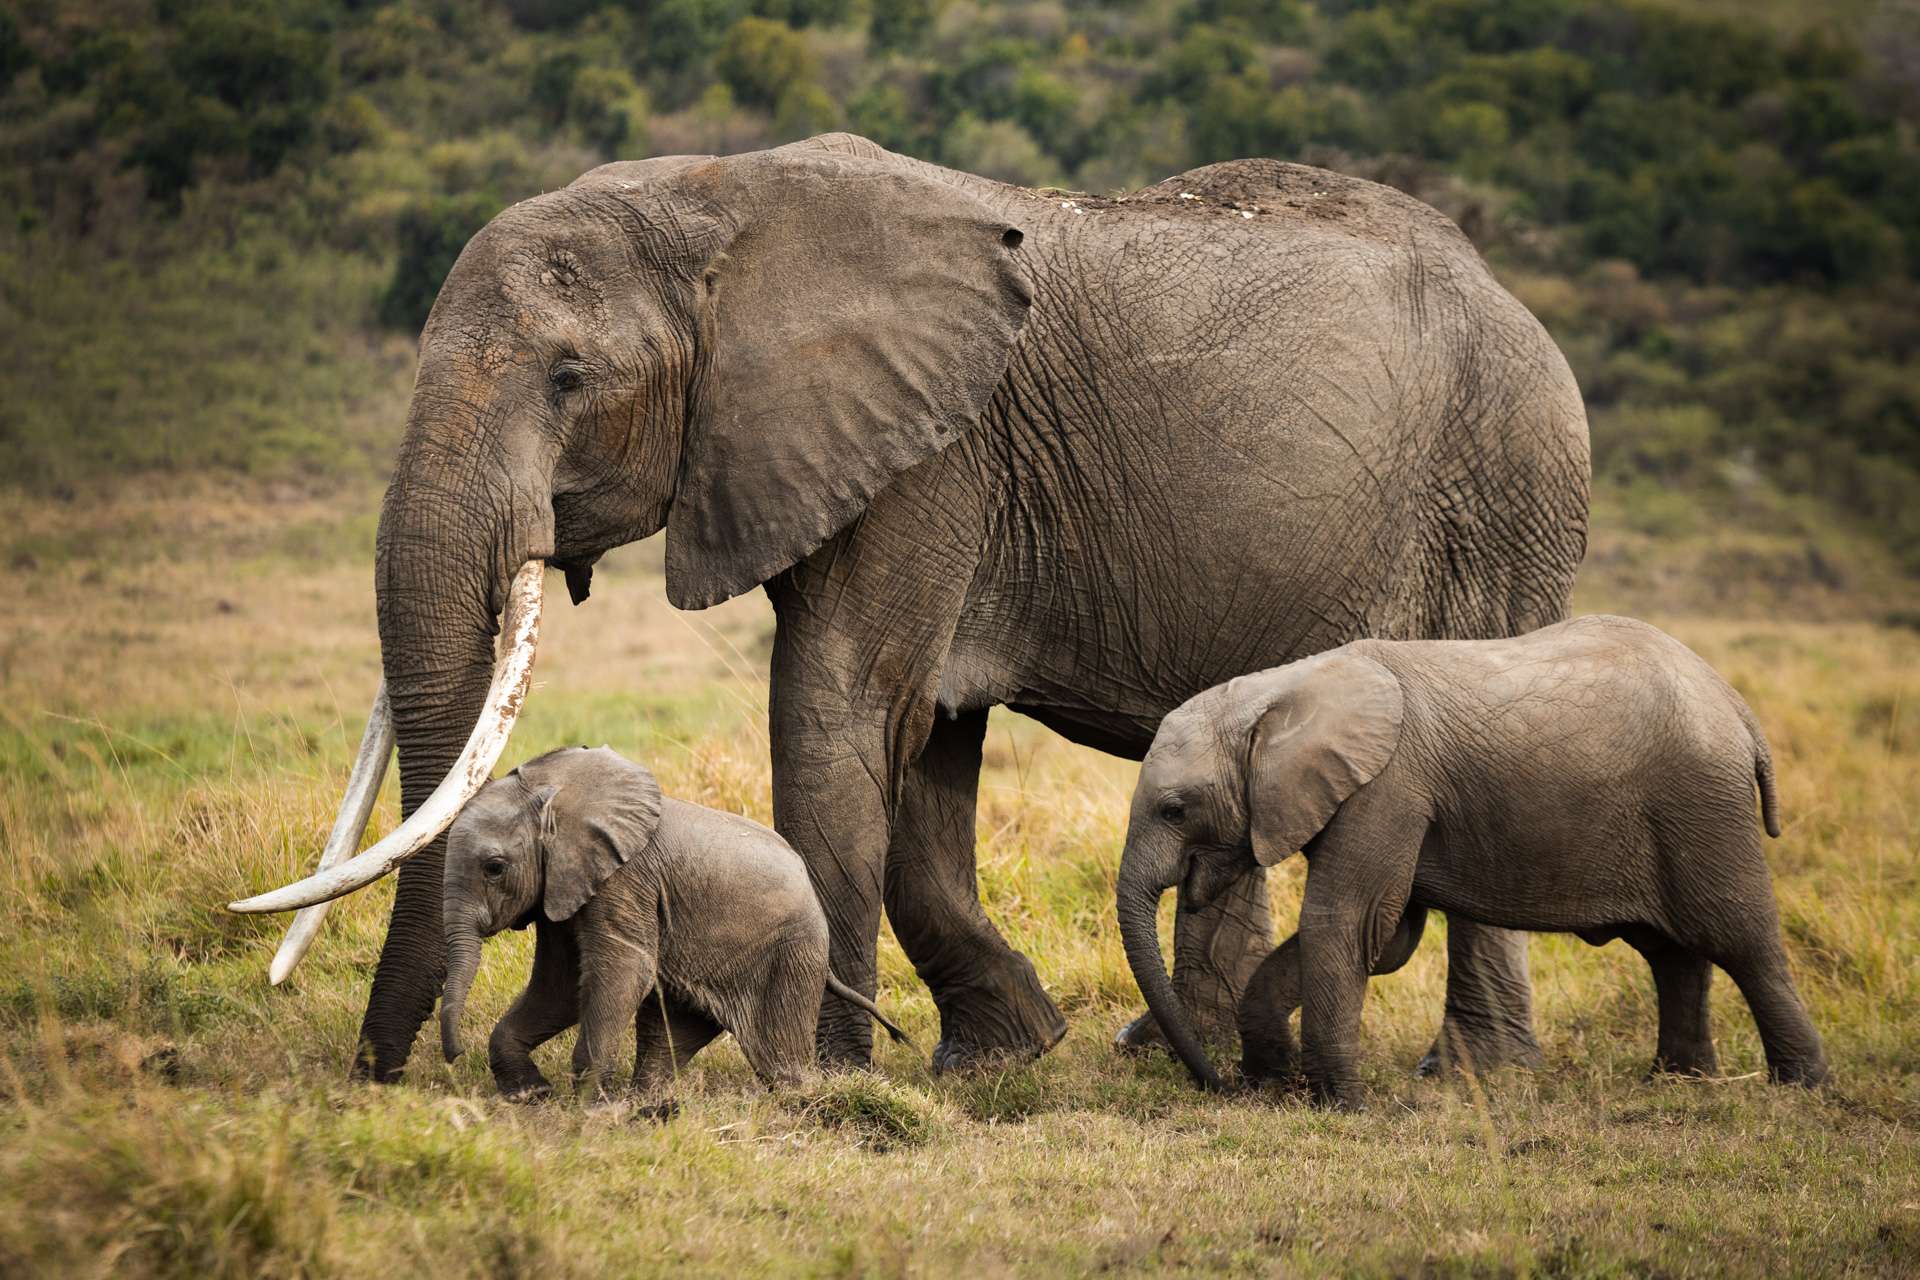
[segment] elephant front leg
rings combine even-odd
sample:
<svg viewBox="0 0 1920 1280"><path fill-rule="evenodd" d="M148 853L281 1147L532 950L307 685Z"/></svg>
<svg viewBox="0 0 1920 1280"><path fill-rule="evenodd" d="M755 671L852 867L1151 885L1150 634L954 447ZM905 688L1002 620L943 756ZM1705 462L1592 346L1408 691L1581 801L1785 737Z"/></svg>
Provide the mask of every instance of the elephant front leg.
<svg viewBox="0 0 1920 1280"><path fill-rule="evenodd" d="M908 769L890 843L885 880L886 913L902 946L931 991L940 1014L942 1034L931 1059L935 1071L1038 1057L1066 1035L1066 1020L1043 989L1031 961L1008 945L985 914L978 893L975 849L977 789L988 712L984 709L951 719L937 719L920 758Z"/></svg>
<svg viewBox="0 0 1920 1280"><path fill-rule="evenodd" d="M1449 916L1447 987L1444 1020L1437 1039L1416 1068L1421 1075L1437 1074L1456 1064L1481 1072L1504 1064L1538 1067L1544 1058L1533 1029L1526 933L1484 925L1459 916Z"/></svg>
<svg viewBox="0 0 1920 1280"><path fill-rule="evenodd" d="M576 1094L590 1101L605 1101L612 1095L612 1074L622 1039L635 1026L640 1002L655 987L656 965L653 952L623 937L583 944L581 957L580 1030L572 1063Z"/></svg>
<svg viewBox="0 0 1920 1280"><path fill-rule="evenodd" d="M511 1101L534 1101L550 1096L551 1086L532 1059L531 1052L577 1022L578 966L577 948L569 930L537 920L534 961L528 985L493 1030L489 1043L489 1066L501 1095Z"/></svg>
<svg viewBox="0 0 1920 1280"><path fill-rule="evenodd" d="M1288 938L1259 966L1248 985L1239 1010L1243 1080L1249 1085L1289 1081L1301 1075L1300 1054L1288 1025L1293 1011L1301 1005L1300 942L1298 934ZM1410 905L1404 909L1381 954L1373 961L1371 976L1389 975L1404 966L1417 948L1422 935L1427 912L1423 906Z"/></svg>
<svg viewBox="0 0 1920 1280"><path fill-rule="evenodd" d="M1203 1038L1216 1044L1229 1044L1237 1029L1238 1010L1256 970L1273 949L1273 930L1265 869L1254 866L1204 910L1191 910L1182 897L1176 908L1173 983ZM1152 1013L1143 1013L1119 1031L1115 1044L1127 1051L1165 1045Z"/></svg>
<svg viewBox="0 0 1920 1280"><path fill-rule="evenodd" d="M776 828L801 856L829 925L830 967L846 985L871 998L877 989L876 951L882 910L882 882L889 823L884 794L875 780L886 776L883 758L875 748L845 750L824 758L814 749L824 744L804 730L783 729L776 688L774 726L773 808ZM871 1063L872 1027L866 1012L830 993L821 1001L814 1046L820 1063L830 1068L863 1069Z"/></svg>

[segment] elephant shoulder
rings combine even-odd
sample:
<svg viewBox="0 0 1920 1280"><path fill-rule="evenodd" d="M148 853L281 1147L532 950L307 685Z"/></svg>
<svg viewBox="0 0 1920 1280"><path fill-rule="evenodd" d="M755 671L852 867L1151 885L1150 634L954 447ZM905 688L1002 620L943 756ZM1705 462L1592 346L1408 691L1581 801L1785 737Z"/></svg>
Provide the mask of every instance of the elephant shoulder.
<svg viewBox="0 0 1920 1280"><path fill-rule="evenodd" d="M848 132L838 131L813 136L774 148L776 153L825 153L884 163L910 173L982 196L1019 190L996 180L949 168L891 151L865 137Z"/></svg>
<svg viewBox="0 0 1920 1280"><path fill-rule="evenodd" d="M573 188L605 187L656 181L715 158L707 155L669 155L634 161L616 161L601 165L585 172L568 185Z"/></svg>
<svg viewBox="0 0 1920 1280"><path fill-rule="evenodd" d="M1129 197L1132 202L1207 203L1254 211L1386 243L1403 244L1414 230L1429 233L1430 238L1451 242L1471 252L1471 245L1455 223L1433 207L1394 188L1325 169L1268 158L1248 158L1209 164L1168 178Z"/></svg>

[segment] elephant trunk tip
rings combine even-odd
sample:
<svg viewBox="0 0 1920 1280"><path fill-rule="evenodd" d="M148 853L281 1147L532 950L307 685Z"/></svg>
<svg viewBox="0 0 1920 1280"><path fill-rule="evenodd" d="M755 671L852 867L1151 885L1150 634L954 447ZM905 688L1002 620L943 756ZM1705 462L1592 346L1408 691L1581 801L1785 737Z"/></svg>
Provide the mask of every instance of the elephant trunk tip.
<svg viewBox="0 0 1920 1280"><path fill-rule="evenodd" d="M447 1063L453 1063L466 1052L459 1033L457 1010L443 1010L441 1018L441 1034L443 1054Z"/></svg>

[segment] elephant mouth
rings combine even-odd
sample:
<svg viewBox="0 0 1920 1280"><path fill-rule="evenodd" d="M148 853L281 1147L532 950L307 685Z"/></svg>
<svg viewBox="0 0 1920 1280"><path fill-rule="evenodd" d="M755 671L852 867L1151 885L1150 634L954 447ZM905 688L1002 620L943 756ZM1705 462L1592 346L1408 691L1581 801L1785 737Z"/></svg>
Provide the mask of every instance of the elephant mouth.
<svg viewBox="0 0 1920 1280"><path fill-rule="evenodd" d="M373 883L427 846L455 820L464 806L487 782L524 705L538 643L542 613L544 561L531 560L522 565L512 581L505 610L501 647L483 708L460 755L433 793L392 833L357 856L349 856L363 834L393 750L394 738L384 681L376 694L363 741L336 821L315 873L288 886L228 904L230 911L260 913L301 909L274 960L270 976L275 984L285 979L308 949L331 901Z"/></svg>

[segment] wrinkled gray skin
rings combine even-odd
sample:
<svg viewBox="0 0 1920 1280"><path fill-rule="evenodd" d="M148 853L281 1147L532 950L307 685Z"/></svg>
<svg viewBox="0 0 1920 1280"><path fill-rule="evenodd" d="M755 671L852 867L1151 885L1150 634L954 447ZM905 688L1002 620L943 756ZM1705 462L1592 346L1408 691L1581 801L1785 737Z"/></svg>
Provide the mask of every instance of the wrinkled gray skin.
<svg viewBox="0 0 1920 1280"><path fill-rule="evenodd" d="M1130 964L1169 1038L1203 1088L1220 1084L1162 967L1153 909L1164 890L1180 882L1190 902L1206 903L1247 872L1304 850L1309 865L1298 932L1262 963L1241 1004L1242 1076L1253 1083L1304 1073L1316 1100L1358 1106L1356 1043L1367 976L1396 970L1413 953L1428 909L1509 929L1572 932L1596 945L1622 937L1650 962L1660 999L1656 1069L1709 1075L1716 1068L1707 1019L1710 964L1733 976L1757 1021L1773 1079L1813 1085L1827 1075L1823 1048L1789 977L1770 877L1753 814L1757 780L1767 832L1779 835L1769 747L1745 703L1702 659L1660 631L1629 619L1593 616L1514 639L1476 642L1362 642L1205 691L1168 716L1140 770L1118 884L1119 916ZM1301 1007L1301 1047L1297 1055L1286 1020Z"/></svg>
<svg viewBox="0 0 1920 1280"><path fill-rule="evenodd" d="M899 1040L903 1034L829 972L827 924L799 858L775 833L742 817L662 797L650 772L607 749L571 748L549 753L486 785L450 829L445 867L444 925L449 971L441 1011L442 1042L449 1062L462 1053L459 1025L487 935L532 923L537 939L531 979L489 1039L489 1064L502 1094L519 1101L545 1097L550 1086L530 1057L533 1050L578 1021L581 1028L572 1061L576 1087L606 1098L622 1038L635 1034L634 1091L652 1099L664 1094L693 1056L722 1032L731 1032L758 1077L769 1086L800 1081L814 1062L813 1037L823 993L831 988L854 1000Z"/></svg>
<svg viewBox="0 0 1920 1280"><path fill-rule="evenodd" d="M1586 539L1588 456L1583 404L1559 351L1444 217L1391 189L1277 161L1239 161L1185 173L1119 203L1044 195L921 164L842 134L763 153L614 164L502 213L470 242L445 283L421 340L418 381L377 541L378 618L407 811L420 804L458 753L484 697L505 584L529 558L564 567L577 603L599 554L665 528L668 596L698 609L764 583L777 617L770 695L774 820L805 861L827 912L835 969L869 995L882 907L941 1011L938 1066L1044 1051L1066 1028L1026 959L1008 947L980 907L975 880L975 792L989 707L1009 704L1082 743L1137 758L1166 712L1215 682L1364 637L1502 636L1561 618ZM362 1032L362 1070L396 1078L442 981L441 843L404 865ZM1452 930L1447 1025L1484 1060L1537 1054L1530 1034L1523 940L1465 925ZM1272 942L1262 875L1254 873L1177 926L1178 984L1197 1015L1229 1030L1240 989ZM838 998L824 1003L818 1047L832 1063L864 1063L872 1040L864 1013Z"/></svg>

